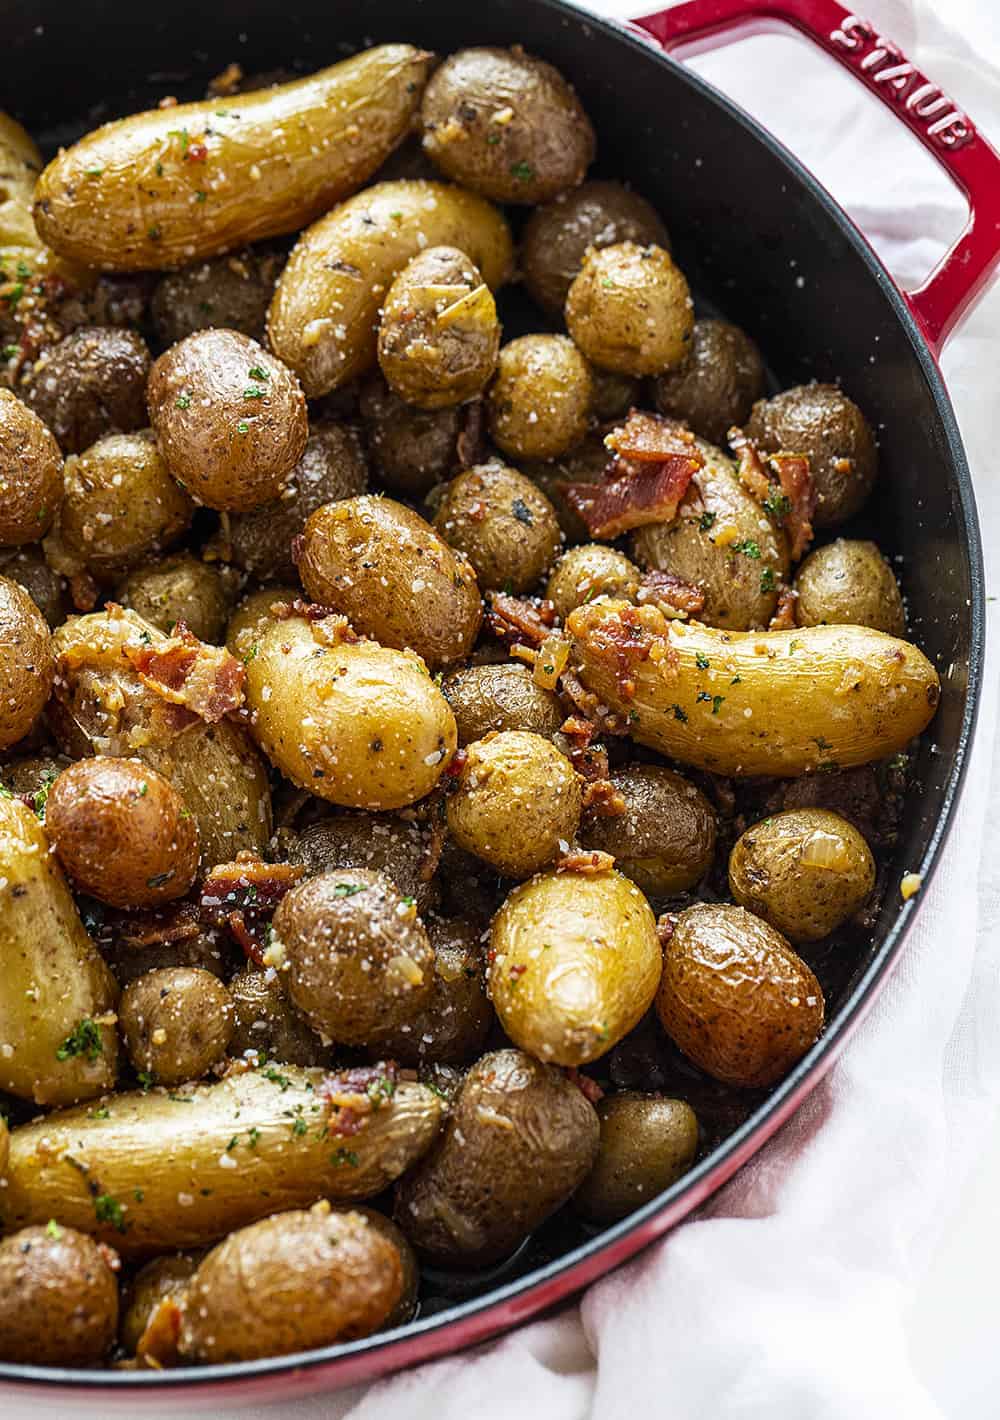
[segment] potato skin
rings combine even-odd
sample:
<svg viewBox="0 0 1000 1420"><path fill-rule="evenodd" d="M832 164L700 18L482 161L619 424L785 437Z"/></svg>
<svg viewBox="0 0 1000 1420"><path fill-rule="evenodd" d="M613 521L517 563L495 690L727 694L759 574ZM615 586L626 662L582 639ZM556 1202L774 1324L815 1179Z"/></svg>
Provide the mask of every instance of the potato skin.
<svg viewBox="0 0 1000 1420"><path fill-rule="evenodd" d="M272 351L296 372L309 398L319 397L369 369L376 360L378 308L394 277L426 246L457 245L482 274L491 291L508 279L513 267L513 247L507 223L496 209L473 193L441 183L403 180L376 184L342 204L305 231L299 239L278 282L268 316L268 335Z"/></svg>
<svg viewBox="0 0 1000 1420"><path fill-rule="evenodd" d="M490 995L503 1028L515 1043L541 1060L574 1067L601 1057L637 1024L654 999L661 972L661 952L652 911L639 888L616 871L608 869L592 874L546 872L513 890L494 920L491 935Z"/></svg>
<svg viewBox="0 0 1000 1420"><path fill-rule="evenodd" d="M303 79L229 100L217 98L137 114L102 126L60 154L45 168L36 187L34 216L41 239L64 256L104 270L161 270L191 262L248 242L299 229L363 184L407 133L420 99L431 56L408 45L384 45L364 52Z"/></svg>
<svg viewBox="0 0 1000 1420"><path fill-rule="evenodd" d="M294 374L254 341L238 332L214 329L196 332L165 352L152 367L147 392L150 421L170 471L196 501L219 510L247 511L278 497L307 446L308 424L305 398Z"/></svg>
<svg viewBox="0 0 1000 1420"><path fill-rule="evenodd" d="M24 403L7 390L0 388L0 547L13 547L39 540L48 530L62 497L62 457L55 439L40 418Z"/></svg>
<svg viewBox="0 0 1000 1420"><path fill-rule="evenodd" d="M86 1366L103 1360L115 1338L119 1310L118 1284L105 1256L92 1239L72 1229L58 1225L27 1227L0 1241L0 1361L51 1366Z"/></svg>
<svg viewBox="0 0 1000 1420"><path fill-rule="evenodd" d="M429 1002L434 972L434 952L415 910L383 875L362 869L342 869L299 882L282 900L273 918L273 941L282 958L283 979L290 998L321 1037L345 1044L379 1046L385 1034L392 1035L413 1020L417 1012Z"/></svg>
<svg viewBox="0 0 1000 1420"><path fill-rule="evenodd" d="M266 315L276 280L284 263L284 254L264 248L249 248L165 274L157 284L150 301L150 312L156 334L162 347L172 345L198 330L217 327L236 330L262 343L264 338Z"/></svg>
<svg viewBox="0 0 1000 1420"><path fill-rule="evenodd" d="M759 1088L772 1084L785 1074L816 1041L824 1021L823 991L811 970L775 929L738 905L699 903L680 913L665 951L662 978L656 998L657 1015L670 1038L694 1063L718 1080L740 1087Z"/></svg>
<svg viewBox="0 0 1000 1420"><path fill-rule="evenodd" d="M21 586L5 577L0 577L0 682L4 688L0 700L0 750L6 749L24 737L32 727L45 704L52 686L54 671L52 647L49 630L34 602Z"/></svg>
<svg viewBox="0 0 1000 1420"><path fill-rule="evenodd" d="M494 299L476 267L454 246L437 246L417 254L395 278L385 298L378 335L378 362L390 387L408 403L430 409L461 403L478 395L494 371L499 350L500 328Z"/></svg>
<svg viewBox="0 0 1000 1420"><path fill-rule="evenodd" d="M457 744L453 713L417 656L366 642L329 646L316 639L313 626L300 617L262 624L247 670L246 700L253 716L253 732L265 755L294 783L331 802L348 807L382 810L401 808L425 796L436 785Z"/></svg>
<svg viewBox="0 0 1000 1420"><path fill-rule="evenodd" d="M529 669L518 662L504 662L496 665L470 665L453 672L443 680L442 690L455 715L459 745L464 746L483 738L492 731L524 731L550 738L559 730L566 717L558 697L552 692L536 685Z"/></svg>
<svg viewBox="0 0 1000 1420"><path fill-rule="evenodd" d="M199 858L197 825L174 786L160 774L138 760L93 757L69 766L53 783L46 806L46 832L66 872L80 889L111 905L126 908L152 907L185 895L195 879Z"/></svg>
<svg viewBox="0 0 1000 1420"><path fill-rule="evenodd" d="M619 183L603 180L589 180L533 211L524 229L519 260L529 295L551 316L561 316L571 284L580 271L587 250L628 241L644 246L655 244L669 251L670 244L665 226L648 200Z"/></svg>
<svg viewBox="0 0 1000 1420"><path fill-rule="evenodd" d="M40 354L23 386L22 397L51 430L62 449L68 453L80 453L106 434L135 432L146 425L145 389L151 358L144 340L134 331L107 326L80 327Z"/></svg>
<svg viewBox="0 0 1000 1420"><path fill-rule="evenodd" d="M0 576L20 586L29 596L52 630L65 619L64 584L62 577L45 561L40 544L27 544L0 553Z"/></svg>
<svg viewBox="0 0 1000 1420"><path fill-rule="evenodd" d="M573 1197L573 1209L589 1220L604 1223L617 1221L672 1185L691 1166L697 1151L699 1139L698 1121L691 1107L684 1101L627 1091L601 1098L596 1107L601 1126L600 1145L595 1165Z"/></svg>
<svg viewBox="0 0 1000 1420"><path fill-rule="evenodd" d="M562 540L555 509L535 483L504 464L495 460L472 468L450 482L434 518L435 527L449 545L468 558L482 590L508 590L516 594L530 590L552 565Z"/></svg>
<svg viewBox="0 0 1000 1420"><path fill-rule="evenodd" d="M593 1106L562 1073L513 1048L485 1055L467 1074L437 1148L398 1185L394 1216L420 1256L441 1267L480 1268L505 1257L570 1196L592 1165L598 1148L599 1126Z"/></svg>
<svg viewBox="0 0 1000 1420"><path fill-rule="evenodd" d="M861 410L836 385L819 383L796 387L754 404L745 432L767 452L788 451L807 455L818 500L811 522L817 530L844 521L858 512L869 496L877 474L877 452L873 432Z"/></svg>
<svg viewBox="0 0 1000 1420"><path fill-rule="evenodd" d="M795 579L794 588L798 595L795 608L796 620L802 626L825 624L851 624L865 626L896 636L905 636L906 617L900 588L891 568L873 541L838 539L811 553L803 562Z"/></svg>
<svg viewBox="0 0 1000 1420"><path fill-rule="evenodd" d="M694 326L693 305L687 281L666 250L654 244L642 246L630 241L587 251L580 273L573 281L566 299L565 318L572 340L594 365L635 376L657 375L680 364L687 354Z"/></svg>
<svg viewBox="0 0 1000 1420"><path fill-rule="evenodd" d="M385 1234L359 1212L338 1212L322 1201L307 1211L294 1211L272 1216L231 1234L205 1257L185 1291L178 1348L183 1359L203 1363L237 1362L290 1353L363 1337L378 1329L395 1307L403 1290L403 1266L398 1252Z"/></svg>
<svg viewBox="0 0 1000 1420"><path fill-rule="evenodd" d="M549 578L546 590L546 599L552 602L558 617L564 622L575 607L602 595L628 600L633 599L641 580L639 569L621 552L606 544L591 543L571 548L560 559Z"/></svg>
<svg viewBox="0 0 1000 1420"><path fill-rule="evenodd" d="M228 567L204 562L185 551L170 556L142 564L127 576L117 590L117 601L168 635L181 620L199 640L216 645L222 642L229 613L235 598L235 575Z"/></svg>
<svg viewBox="0 0 1000 1420"><path fill-rule="evenodd" d="M525 335L506 344L500 351L497 373L487 396L488 425L493 440L504 453L515 459L549 459L561 455L580 443L587 433L593 406L593 385L588 364L569 337L553 334Z"/></svg>
<svg viewBox="0 0 1000 1420"><path fill-rule="evenodd" d="M654 607L630 609L625 603L608 601L582 606L570 615L571 659L585 685L628 720L631 738L681 762L722 774L793 777L825 766L848 768L892 755L923 731L934 715L941 694L937 672L920 650L911 644L865 628L825 626L788 631L737 633L666 620ZM627 696L606 651L610 639L624 633L638 637L633 666L634 694ZM672 672L665 676L654 661L637 659L650 649L665 656ZM698 656L710 663L705 669L698 665Z"/></svg>
<svg viewBox="0 0 1000 1420"><path fill-rule="evenodd" d="M763 918L795 944L821 941L851 916L874 888L876 871L871 851L859 831L839 814L821 808L805 808L776 814L747 829L733 847L729 861L729 887L737 903Z"/></svg>
<svg viewBox="0 0 1000 1420"><path fill-rule="evenodd" d="M290 861L304 864L310 876L346 869L367 869L384 875L403 897L412 898L421 917L437 905L438 885L424 875L426 867L433 862L433 831L418 823L409 822L401 815L342 812L308 825L284 847Z"/></svg>
<svg viewBox="0 0 1000 1420"><path fill-rule="evenodd" d="M114 982L86 932L69 889L37 817L20 801L0 794L0 957L4 964L4 990L0 997L0 1040L12 1047L11 1055L0 1055L0 1088L39 1105L59 1105L93 1097L115 1084L117 1049L113 1010L116 994Z"/></svg>
<svg viewBox="0 0 1000 1420"><path fill-rule="evenodd" d="M728 322L715 319L702 319L695 322L688 352L683 363L656 379L653 389L653 400L658 411L666 416L686 422L697 435L717 445L723 444L730 427L741 425L748 419L752 406L765 392L765 373L762 358L755 344L742 329Z"/></svg>
<svg viewBox="0 0 1000 1420"><path fill-rule="evenodd" d="M54 1217L111 1243L126 1258L140 1258L168 1250L200 1246L278 1210L307 1207L322 1197L345 1201L376 1196L430 1146L443 1116L439 1099L425 1086L402 1081L356 1133L338 1142L335 1111L319 1092L325 1073L284 1064L261 1071L236 1072L217 1082L183 1087L184 1105L160 1089L105 1096L99 1118L89 1106L58 1112L13 1131L6 1189L0 1190L0 1220L6 1231ZM66 1152L100 1178L105 1195L121 1204L121 1231L113 1218L98 1218L85 1175L66 1160ZM306 1133L292 1130L296 1117L307 1123ZM178 1194L191 1195L191 1205L178 1206Z"/></svg>
<svg viewBox="0 0 1000 1420"><path fill-rule="evenodd" d="M457 447L464 415L456 406L424 411L407 404L389 389L380 374L373 374L362 386L359 405L370 457L381 482L390 490L414 499L422 498L437 483L451 476L459 462Z"/></svg>
<svg viewBox="0 0 1000 1420"><path fill-rule="evenodd" d="M468 746L467 754L446 805L449 830L459 846L484 860L507 877L525 878L554 861L575 837L582 807L582 784L567 758L545 737L522 731L492 733Z"/></svg>
<svg viewBox="0 0 1000 1420"><path fill-rule="evenodd" d="M202 1077L225 1056L233 1028L233 1002L225 986L210 972L194 968L174 967L155 970L129 984L123 993L119 1008L119 1019L129 1057L136 1070L151 1076L159 1084L171 1086Z"/></svg>
<svg viewBox="0 0 1000 1420"><path fill-rule="evenodd" d="M229 990L233 1005L233 1029L228 1052L235 1057L254 1050L262 1061L274 1060L302 1066L323 1065L330 1054L288 998L279 980L268 980L268 974L249 963L229 981Z"/></svg>
<svg viewBox="0 0 1000 1420"><path fill-rule="evenodd" d="M626 813L618 817L587 816L581 829L581 844L614 855L617 869L632 880L647 896L668 897L695 887L711 866L716 842L716 821L714 811L704 794L678 773L659 765L633 764L613 771L610 780L625 800Z"/></svg>
<svg viewBox="0 0 1000 1420"><path fill-rule="evenodd" d="M393 499L366 495L319 507L307 520L298 559L299 575L311 601L344 613L355 630L397 650L411 649L433 669L467 657L480 627L482 606L476 578L467 557L454 551L422 517Z"/></svg>

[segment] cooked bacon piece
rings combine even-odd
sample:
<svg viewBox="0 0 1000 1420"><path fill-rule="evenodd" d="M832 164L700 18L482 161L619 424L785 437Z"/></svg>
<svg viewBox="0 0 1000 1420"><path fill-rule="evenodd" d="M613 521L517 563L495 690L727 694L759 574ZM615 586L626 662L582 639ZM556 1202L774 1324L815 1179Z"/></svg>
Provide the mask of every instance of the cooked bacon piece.
<svg viewBox="0 0 1000 1420"><path fill-rule="evenodd" d="M97 584L93 577L86 571L77 571L68 576L68 584L70 595L74 608L81 613L92 612L98 601L99 591Z"/></svg>
<svg viewBox="0 0 1000 1420"><path fill-rule="evenodd" d="M594 779L586 783L583 793L582 804L584 809L599 817L619 817L625 814L627 807L624 797L608 777Z"/></svg>
<svg viewBox="0 0 1000 1420"><path fill-rule="evenodd" d="M637 595L638 604L652 603L669 613L674 612L684 616L696 616L704 609L705 595L699 588L668 572L652 570L644 574Z"/></svg>
<svg viewBox="0 0 1000 1420"><path fill-rule="evenodd" d="M656 926L657 934L661 947L666 948L674 933L677 918L675 914L667 912L661 915L657 920Z"/></svg>
<svg viewBox="0 0 1000 1420"><path fill-rule="evenodd" d="M507 645L524 644L537 648L545 641L556 620L555 610L551 602L530 600L494 591L488 598L487 620L491 630L496 637Z"/></svg>
<svg viewBox="0 0 1000 1420"><path fill-rule="evenodd" d="M242 705L245 668L225 648L207 645L195 638L183 622L179 622L173 635L164 641L148 645L125 645L125 652L143 683L168 702L183 707L209 723L215 723Z"/></svg>
<svg viewBox="0 0 1000 1420"><path fill-rule="evenodd" d="M799 594L786 584L781 584L775 612L768 625L768 630L787 630L792 629L796 626L795 607Z"/></svg>
<svg viewBox="0 0 1000 1420"><path fill-rule="evenodd" d="M637 665L649 660L666 672L676 667L680 657L665 635L650 629L647 618L654 617L665 627L667 623L657 608L625 606L589 630L589 646L591 654L607 663L615 678L617 689L622 699L631 700L636 688L634 673Z"/></svg>
<svg viewBox="0 0 1000 1420"><path fill-rule="evenodd" d="M603 705L598 696L585 687L573 670L567 668L560 679L560 690L564 704L568 702L579 716L589 721L604 734L623 736L627 733L627 723L625 718L611 711ZM563 733L570 733L563 726Z"/></svg>
<svg viewBox="0 0 1000 1420"><path fill-rule="evenodd" d="M225 923L234 939L243 951L245 956L259 967L264 968L265 962L263 941L254 936L247 925L244 913L238 909L226 914Z"/></svg>
<svg viewBox="0 0 1000 1420"><path fill-rule="evenodd" d="M591 1104L596 1105L604 1096L605 1092L598 1082L573 1067L568 1067L565 1072L568 1079L578 1088Z"/></svg>
<svg viewBox="0 0 1000 1420"><path fill-rule="evenodd" d="M331 1114L327 1127L332 1135L346 1138L359 1132L367 1118L392 1100L400 1074L394 1061L381 1061L369 1066L358 1066L327 1075L317 1087L317 1095L329 1105Z"/></svg>
<svg viewBox="0 0 1000 1420"><path fill-rule="evenodd" d="M202 929L197 908L192 903L183 902L155 912L130 913L119 918L109 917L105 919L105 929L116 931L122 944L131 949L139 950L153 946L173 944L197 936Z"/></svg>
<svg viewBox="0 0 1000 1420"><path fill-rule="evenodd" d="M270 915L287 892L304 876L305 866L288 863L267 863L249 852L232 862L215 865L202 885L200 900L201 915L214 925L229 925L228 917L235 912L257 915Z"/></svg>
<svg viewBox="0 0 1000 1420"><path fill-rule="evenodd" d="M684 427L659 416L633 409L625 423L606 436L605 442L612 455L601 483L570 483L561 488L567 502L581 516L593 538L612 539L630 529L647 524L673 521L693 475L705 463L694 443L694 436Z"/></svg>
<svg viewBox="0 0 1000 1420"><path fill-rule="evenodd" d="M772 481L767 472L757 445L736 426L728 432L728 441L738 460L737 472L740 483L762 506L773 491Z"/></svg>
<svg viewBox="0 0 1000 1420"><path fill-rule="evenodd" d="M622 815L626 809L625 799L610 781L608 754L603 745L591 743L596 728L590 721L570 716L564 723L560 732L568 741L568 756L576 771L584 781L583 807L600 816L609 817Z"/></svg>
<svg viewBox="0 0 1000 1420"><path fill-rule="evenodd" d="M574 742L573 750L586 749L593 739L596 731L595 726L591 720L577 716L569 716L560 727L560 733Z"/></svg>
<svg viewBox="0 0 1000 1420"><path fill-rule="evenodd" d="M167 1295L159 1301L150 1315L136 1348L136 1357L155 1370L176 1363L179 1359L179 1342L183 1313L176 1296Z"/></svg>
<svg viewBox="0 0 1000 1420"><path fill-rule="evenodd" d="M611 854L598 850L571 849L555 863L556 872L570 872L582 875L592 875L609 870L614 866L615 859Z"/></svg>
<svg viewBox="0 0 1000 1420"><path fill-rule="evenodd" d="M662 416L632 407L624 424L612 429L604 439L606 447L619 458L636 462L660 462L676 454L697 456L694 435L686 426Z"/></svg>
<svg viewBox="0 0 1000 1420"><path fill-rule="evenodd" d="M790 553L793 561L801 558L813 536L811 521L816 506L816 493L807 456L788 453L778 453L771 456L768 461L770 467L776 472L781 492L789 501L791 506L784 519L790 540Z"/></svg>

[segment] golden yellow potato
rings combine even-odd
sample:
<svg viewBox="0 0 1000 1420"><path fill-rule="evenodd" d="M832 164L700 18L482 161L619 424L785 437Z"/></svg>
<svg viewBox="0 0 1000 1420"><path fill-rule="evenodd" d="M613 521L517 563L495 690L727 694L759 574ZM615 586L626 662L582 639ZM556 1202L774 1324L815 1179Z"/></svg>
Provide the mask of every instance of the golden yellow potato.
<svg viewBox="0 0 1000 1420"><path fill-rule="evenodd" d="M448 484L435 515L435 526L448 544L469 559L482 590L501 590L516 594L530 590L549 569L562 543L557 513L545 494L529 479L495 459L464 472Z"/></svg>
<svg viewBox="0 0 1000 1420"><path fill-rule="evenodd" d="M566 299L565 316L570 335L583 354L596 365L635 376L657 375L679 364L686 356L694 325L693 305L687 281L666 250L656 245L640 246L633 242L623 242L602 248L590 248L573 283Z"/></svg>
<svg viewBox="0 0 1000 1420"><path fill-rule="evenodd" d="M0 714L0 751L14 744L29 732L45 704L53 682L53 652L49 630L33 600L21 586L5 577L0 577Z"/></svg>
<svg viewBox="0 0 1000 1420"><path fill-rule="evenodd" d="M31 209L36 183L43 166L41 155L34 141L21 125L6 113L0 113L0 177L4 190L0 199L0 247L33 247L38 245L38 239L31 213Z"/></svg>
<svg viewBox="0 0 1000 1420"><path fill-rule="evenodd" d="M0 389L0 547L9 547L38 541L48 530L63 495L62 456L54 437L35 413L6 389Z"/></svg>
<svg viewBox="0 0 1000 1420"><path fill-rule="evenodd" d="M500 351L497 373L487 395L487 413L490 435L500 449L514 459L551 459L563 454L584 440L592 416L594 389L588 364L569 338L555 334L525 335L506 344Z"/></svg>
<svg viewBox="0 0 1000 1420"><path fill-rule="evenodd" d="M573 1209L591 1221L606 1223L617 1221L672 1185L691 1167L698 1149L699 1129L695 1113L685 1101L625 1091L602 1098L596 1106L601 1128L600 1145L595 1165L573 1197Z"/></svg>
<svg viewBox="0 0 1000 1420"><path fill-rule="evenodd" d="M901 591L892 569L873 541L839 539L810 553L799 569L793 586L797 594L795 613L798 625L847 624L866 626L896 636L905 636L906 620Z"/></svg>
<svg viewBox="0 0 1000 1420"><path fill-rule="evenodd" d="M419 409L406 403L389 388L379 372L375 372L361 385L359 411L369 453L380 482L389 490L414 500L424 497L438 483L452 476L461 462L458 451L461 435L472 410L479 406L462 407L449 406L433 410Z"/></svg>
<svg viewBox="0 0 1000 1420"><path fill-rule="evenodd" d="M585 685L625 719L632 738L684 763L722 774L794 777L818 769L848 768L884 758L902 750L933 718L940 696L939 676L916 646L865 628L824 626L788 631L735 633L667 619L654 607L633 608L622 602L604 601L578 607L567 624L573 643L571 659ZM620 658L615 647L620 637L625 639Z"/></svg>
<svg viewBox="0 0 1000 1420"><path fill-rule="evenodd" d="M622 552L606 544L591 543L573 547L562 556L549 577L545 595L555 608L557 616L564 622L575 608L601 595L632 601L642 579L639 570Z"/></svg>
<svg viewBox="0 0 1000 1420"><path fill-rule="evenodd" d="M431 56L408 45L385 45L368 50L301 80L229 99L217 98L149 111L108 123L57 155L40 176L33 210L40 237L59 253L88 266L109 270L158 270L183 265L249 241L298 230L363 184L407 133L420 100Z"/></svg>
<svg viewBox="0 0 1000 1420"><path fill-rule="evenodd" d="M635 1026L654 1000L661 973L661 953L654 916L645 897L633 883L612 869L590 874L547 872L518 887L509 896L492 924L489 991L500 1022L512 1041L539 1059L567 1066L578 1066L601 1057Z"/></svg>

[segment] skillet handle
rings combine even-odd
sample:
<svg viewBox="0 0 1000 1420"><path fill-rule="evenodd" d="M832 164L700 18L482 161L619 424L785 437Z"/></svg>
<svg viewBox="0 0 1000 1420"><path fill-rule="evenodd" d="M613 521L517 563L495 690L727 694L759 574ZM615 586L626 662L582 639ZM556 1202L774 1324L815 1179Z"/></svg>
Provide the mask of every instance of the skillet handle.
<svg viewBox="0 0 1000 1420"><path fill-rule="evenodd" d="M969 200L969 218L960 236L919 288L903 294L933 354L938 357L948 335L983 288L1000 258L1000 156L964 113L869 22L849 12L835 0L688 0L674 7L630 22L632 27L655 39L668 53L682 47L688 54L719 46L726 31L738 28L745 34L779 29L786 24L803 33L882 100L931 153Z"/></svg>

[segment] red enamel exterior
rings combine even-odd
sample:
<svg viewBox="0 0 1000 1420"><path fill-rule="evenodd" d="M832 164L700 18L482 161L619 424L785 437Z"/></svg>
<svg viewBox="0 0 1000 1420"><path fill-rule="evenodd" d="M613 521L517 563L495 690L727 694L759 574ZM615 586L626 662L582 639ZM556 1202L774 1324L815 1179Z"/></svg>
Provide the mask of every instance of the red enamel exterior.
<svg viewBox="0 0 1000 1420"><path fill-rule="evenodd" d="M945 340L990 277L1000 257L1000 156L960 109L908 61L896 45L878 33L877 28L832 0L692 0L634 21L632 26L650 35L668 52L716 47L730 31L757 32L787 25L808 37L862 83L904 123L965 195L969 204L969 218L959 238L917 290L903 293L935 357L939 356Z"/></svg>

